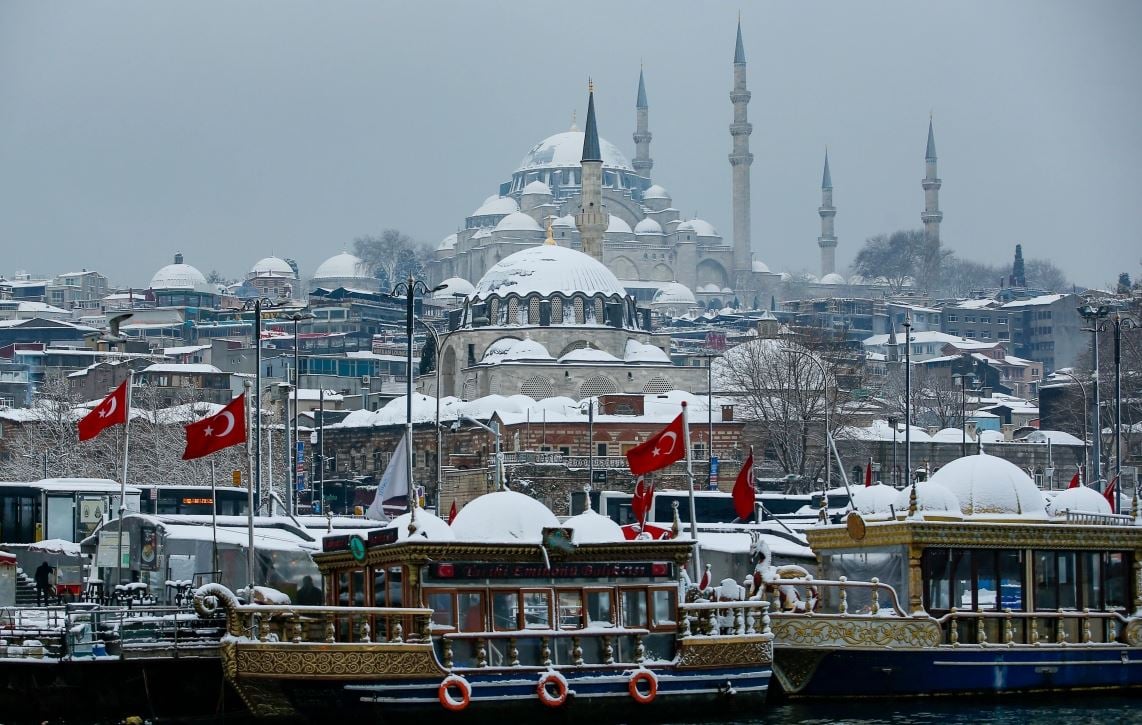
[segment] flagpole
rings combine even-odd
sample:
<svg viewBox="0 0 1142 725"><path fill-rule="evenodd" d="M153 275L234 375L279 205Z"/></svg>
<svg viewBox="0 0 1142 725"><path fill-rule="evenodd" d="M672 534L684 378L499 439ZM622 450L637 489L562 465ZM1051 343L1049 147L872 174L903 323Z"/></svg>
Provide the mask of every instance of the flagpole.
<svg viewBox="0 0 1142 725"><path fill-rule="evenodd" d="M126 405L124 427L124 440L120 499L118 513L118 537L116 567L116 586L122 582L123 521L123 517L126 509L125 501L128 470L129 440L132 395L133 369L128 368L126 386Z"/></svg>
<svg viewBox="0 0 1142 725"><path fill-rule="evenodd" d="M210 466L212 511L212 560L211 581L215 581L215 576L218 576L218 583L221 583L218 568L217 531L217 495L216 480L215 461L211 457Z"/></svg>
<svg viewBox="0 0 1142 725"><path fill-rule="evenodd" d="M255 564L254 533L254 515L255 509L254 490L252 478L253 470L253 461L251 453L250 419L250 405L251 399L249 393L252 386L250 380L244 380L244 386L245 390L246 424L247 490L248 508L247 520L248 526L248 545L247 560L248 572L247 603L253 603L253 588L255 584L254 568Z"/></svg>
<svg viewBox="0 0 1142 725"><path fill-rule="evenodd" d="M698 545L694 480L690 442L690 435L687 402L682 400L682 408L684 439L686 458L686 465L689 488L689 508L690 528L694 544L694 581L698 582L702 571L700 555L700 546Z"/></svg>

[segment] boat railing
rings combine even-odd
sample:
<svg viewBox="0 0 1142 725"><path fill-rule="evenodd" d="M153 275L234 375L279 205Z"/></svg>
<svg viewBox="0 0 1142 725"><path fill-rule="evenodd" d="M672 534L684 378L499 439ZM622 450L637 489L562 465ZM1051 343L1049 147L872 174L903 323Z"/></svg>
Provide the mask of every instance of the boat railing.
<svg viewBox="0 0 1142 725"><path fill-rule="evenodd" d="M874 577L868 581L850 580L845 576L835 580L816 579L811 577L769 580L765 582L766 589L772 594L772 607L775 614L800 613L808 615L823 613L833 613L843 615L858 614L909 617L902 606L896 589ZM855 590L867 595L868 603L862 605L858 612L850 612L849 593ZM825 592L836 595L835 612L822 612L822 606L827 602L832 602L832 597L824 597ZM788 596L790 586L796 593L796 597ZM882 604L882 595L887 601ZM881 611L886 608L891 611Z"/></svg>
<svg viewBox="0 0 1142 725"><path fill-rule="evenodd" d="M535 629L473 632L447 632L440 636L440 657L445 669L456 669L508 666L515 668L545 669L549 667L595 665L639 665L648 659L669 659L673 652L653 651L673 642L674 636L668 631L663 638L645 628L593 627L589 629Z"/></svg>
<svg viewBox="0 0 1142 725"><path fill-rule="evenodd" d="M679 630L679 634L681 638L756 635L772 636L770 625L770 602L765 600L732 600L730 601L700 601L681 603L679 607L683 614Z"/></svg>
<svg viewBox="0 0 1142 725"><path fill-rule="evenodd" d="M1121 627L1130 621L1125 615L1117 611L1065 610L1015 611L1009 608L997 611L963 610L955 608L935 619L944 633L944 642L953 646L970 645L986 646L991 645L1009 646L1020 645L1038 646L1043 645L1105 644L1118 641Z"/></svg>
<svg viewBox="0 0 1142 725"><path fill-rule="evenodd" d="M1122 514L1110 514L1094 512L1065 510L1065 521L1069 524L1092 525L1129 526L1134 525L1135 520L1134 516Z"/></svg>

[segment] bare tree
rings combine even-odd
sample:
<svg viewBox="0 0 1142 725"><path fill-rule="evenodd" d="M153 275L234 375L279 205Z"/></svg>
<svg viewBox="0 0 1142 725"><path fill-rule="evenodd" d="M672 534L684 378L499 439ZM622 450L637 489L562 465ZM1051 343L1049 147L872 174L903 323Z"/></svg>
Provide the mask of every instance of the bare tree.
<svg viewBox="0 0 1142 725"><path fill-rule="evenodd" d="M913 370L910 401L912 424L923 427L954 428L962 427L964 421L961 415L961 389L948 376L922 373L918 368ZM891 410L905 411L906 397L904 369L902 364L891 365L885 384L879 395Z"/></svg>
<svg viewBox="0 0 1142 725"><path fill-rule="evenodd" d="M952 253L942 248L939 240L929 239L922 229L896 231L889 235L880 234L869 238L858 252L852 266L854 271L868 280L883 279L898 293L911 280L921 289L927 290L934 288L941 277L941 270Z"/></svg>
<svg viewBox="0 0 1142 725"><path fill-rule="evenodd" d="M363 236L354 240L354 253L364 261L372 274L381 280L381 288L388 288L411 274L414 278L420 276L424 265L429 259L430 250L427 246L416 242L398 229L384 229L379 236Z"/></svg>

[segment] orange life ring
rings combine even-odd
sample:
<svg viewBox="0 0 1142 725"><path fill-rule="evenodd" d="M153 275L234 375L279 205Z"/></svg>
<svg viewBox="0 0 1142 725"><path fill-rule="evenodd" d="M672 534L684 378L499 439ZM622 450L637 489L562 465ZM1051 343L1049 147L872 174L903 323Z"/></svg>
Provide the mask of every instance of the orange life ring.
<svg viewBox="0 0 1142 725"><path fill-rule="evenodd" d="M640 669L633 674L628 683L628 690L632 698L639 704L649 704L656 698L658 686L658 680L656 675L651 671L644 669ZM639 688L639 683L643 681L647 683L648 691L644 694Z"/></svg>
<svg viewBox="0 0 1142 725"><path fill-rule="evenodd" d="M549 670L542 675L538 682L536 690L540 701L545 705L552 708L556 708L561 706L565 703L568 693L567 685L565 679L556 672ZM553 694L548 690L547 685L554 683L557 694Z"/></svg>
<svg viewBox="0 0 1142 725"><path fill-rule="evenodd" d="M454 674L446 677L438 687L438 698L442 706L449 711L457 712L466 709L470 702L471 692L470 684L463 678ZM454 698L449 691L452 687L458 688L460 693L460 699Z"/></svg>

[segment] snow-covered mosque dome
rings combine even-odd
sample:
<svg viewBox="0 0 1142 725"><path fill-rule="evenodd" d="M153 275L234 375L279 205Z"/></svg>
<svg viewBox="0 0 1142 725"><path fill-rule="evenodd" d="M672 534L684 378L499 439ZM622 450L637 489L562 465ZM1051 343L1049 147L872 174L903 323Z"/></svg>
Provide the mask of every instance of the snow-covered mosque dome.
<svg viewBox="0 0 1142 725"><path fill-rule="evenodd" d="M519 171L548 167L556 168L579 167L584 145L584 132L577 130L571 130L547 137L531 148L521 161ZM633 170L627 158L617 147L603 138L598 138L604 168L618 169L626 171Z"/></svg>
<svg viewBox="0 0 1142 725"><path fill-rule="evenodd" d="M553 360L554 358L544 345L533 339L529 336L512 344L503 355L503 360L508 361L547 360Z"/></svg>
<svg viewBox="0 0 1142 725"><path fill-rule="evenodd" d="M675 306L693 306L697 304L696 299L693 293L689 288L682 284L677 282L668 282L661 284L652 301L652 305Z"/></svg>
<svg viewBox="0 0 1142 725"><path fill-rule="evenodd" d="M154 290L181 290L186 289L204 293L217 293L216 289L208 283L205 277L196 267L184 263L182 253L176 253L173 263L160 268L153 276L150 282L150 288Z"/></svg>
<svg viewBox="0 0 1142 725"><path fill-rule="evenodd" d="M510 214L519 211L519 207L516 201L510 197L504 197L497 195L491 195L469 216L474 217Z"/></svg>
<svg viewBox="0 0 1142 725"><path fill-rule="evenodd" d="M961 429L955 428L945 428L940 430L931 437L932 442L954 442L959 443L963 441L964 433ZM972 436L968 436L969 441Z"/></svg>
<svg viewBox="0 0 1142 725"><path fill-rule="evenodd" d="M985 454L956 458L931 476L930 482L944 486L958 499L962 513L966 516L1013 517L1045 518L1044 498L1030 476L1016 465L1003 459Z"/></svg>
<svg viewBox="0 0 1142 725"><path fill-rule="evenodd" d="M452 277L445 280L441 283L442 289L437 290L433 295L433 299L451 299L456 295L472 295L475 291L475 287L471 283L464 279L459 277Z"/></svg>
<svg viewBox="0 0 1142 725"><path fill-rule="evenodd" d="M457 233L452 233L441 240L436 249L439 251L453 250L456 245L458 237Z"/></svg>
<svg viewBox="0 0 1142 725"><path fill-rule="evenodd" d="M948 488L933 480L929 480L918 485L917 492L917 510L927 517L961 519L963 518L959 500ZM908 486L898 493L893 506L895 513L899 516L908 515L912 490L912 486Z"/></svg>
<svg viewBox="0 0 1142 725"><path fill-rule="evenodd" d="M499 232L505 231L541 232L542 228L530 215L520 212L512 212L503 217L495 226L495 231Z"/></svg>
<svg viewBox="0 0 1142 725"><path fill-rule="evenodd" d="M754 259L752 262L752 268L753 272L764 273L770 273L770 269L763 261Z"/></svg>
<svg viewBox="0 0 1142 725"><path fill-rule="evenodd" d="M671 359L669 355L660 348L650 344L642 343L633 339L628 339L625 347L624 358L624 362L631 363L670 363Z"/></svg>
<svg viewBox="0 0 1142 725"><path fill-rule="evenodd" d="M573 529L572 542L577 544L621 542L625 540L623 529L611 519L596 512L591 508L564 521L561 526Z"/></svg>
<svg viewBox="0 0 1142 725"><path fill-rule="evenodd" d="M825 275L820 278L820 283L828 285L842 285L846 284L844 277L837 273L833 272Z"/></svg>
<svg viewBox="0 0 1142 725"><path fill-rule="evenodd" d="M568 352L558 359L558 363L589 363L593 364L602 363L616 363L621 362L618 358L606 351L593 348L578 348Z"/></svg>
<svg viewBox="0 0 1142 725"><path fill-rule="evenodd" d="M575 228L576 224L573 215L568 214L564 216L555 218L552 222L552 227L562 227Z"/></svg>
<svg viewBox="0 0 1142 725"><path fill-rule="evenodd" d="M644 199L669 199L671 198L667 190L659 184L653 184L644 191L643 196Z"/></svg>
<svg viewBox="0 0 1142 725"><path fill-rule="evenodd" d="M660 235L663 233L661 225L653 218L647 217L638 222L634 228L635 235Z"/></svg>
<svg viewBox="0 0 1142 725"><path fill-rule="evenodd" d="M861 513L870 514L890 513L895 504L899 493L894 487L881 483L874 484L876 485L853 487L852 492L853 503Z"/></svg>
<svg viewBox="0 0 1142 725"><path fill-rule="evenodd" d="M683 222L677 227L677 231L683 232L688 230L699 237L715 237L719 236L717 231L712 224L702 219L692 219Z"/></svg>
<svg viewBox="0 0 1142 725"><path fill-rule="evenodd" d="M632 230L628 223L619 217L613 214L609 216L609 223L605 233L610 233L633 234Z"/></svg>
<svg viewBox="0 0 1142 725"><path fill-rule="evenodd" d="M316 270L313 279L358 278L366 278L370 276L364 263L361 259L347 252L342 252L324 261Z"/></svg>
<svg viewBox="0 0 1142 725"><path fill-rule="evenodd" d="M1062 516L1068 511L1105 514L1112 514L1113 512L1109 503L1103 495L1096 491L1085 486L1079 486L1059 492L1045 507L1048 515L1053 516Z"/></svg>
<svg viewBox="0 0 1142 725"><path fill-rule="evenodd" d="M416 511L416 521L417 529L410 538L408 527L411 517L411 513L407 512L393 519L388 528L396 526L398 542L408 539L417 540L421 539L435 541L452 541L455 537L452 528L443 520L437 516L418 507Z"/></svg>
<svg viewBox="0 0 1142 725"><path fill-rule="evenodd" d="M296 275L292 267L284 260L275 256L271 256L259 260L250 270L248 277L281 277L295 279Z"/></svg>
<svg viewBox="0 0 1142 725"><path fill-rule="evenodd" d="M536 180L527 184L524 188L522 192L523 195L551 195L551 189L544 181Z"/></svg>
<svg viewBox="0 0 1142 725"><path fill-rule="evenodd" d="M626 297L626 291L610 269L594 258L576 250L556 245L545 244L522 250L508 256L489 269L476 285L476 294L481 298L494 294L502 296L509 294L524 296L534 293L544 296L560 293L564 295L581 294Z"/></svg>
<svg viewBox="0 0 1142 725"><path fill-rule="evenodd" d="M544 527L559 527L559 521L552 512L538 500L514 491L497 491L476 498L461 509L453 521L451 528L456 540L461 541L518 542L540 543Z"/></svg>

